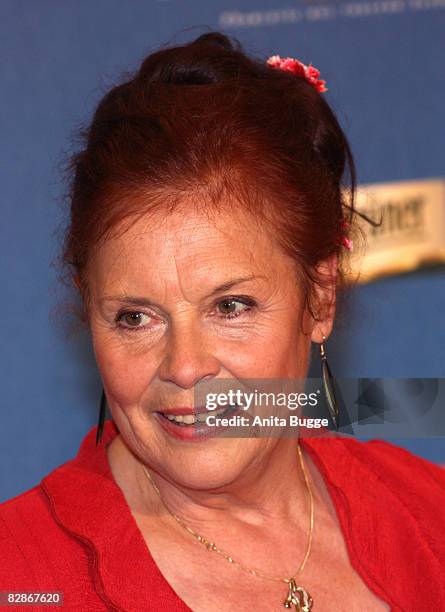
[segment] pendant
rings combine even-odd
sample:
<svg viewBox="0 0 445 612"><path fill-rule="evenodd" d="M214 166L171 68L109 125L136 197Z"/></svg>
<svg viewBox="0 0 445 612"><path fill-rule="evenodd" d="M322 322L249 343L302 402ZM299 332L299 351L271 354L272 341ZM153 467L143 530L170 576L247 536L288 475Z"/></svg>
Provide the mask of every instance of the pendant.
<svg viewBox="0 0 445 612"><path fill-rule="evenodd" d="M295 605L295 612L311 612L313 605L313 599L306 590L299 586L298 587L294 578L290 578L288 585L289 585L289 589L287 597L283 604L288 609Z"/></svg>

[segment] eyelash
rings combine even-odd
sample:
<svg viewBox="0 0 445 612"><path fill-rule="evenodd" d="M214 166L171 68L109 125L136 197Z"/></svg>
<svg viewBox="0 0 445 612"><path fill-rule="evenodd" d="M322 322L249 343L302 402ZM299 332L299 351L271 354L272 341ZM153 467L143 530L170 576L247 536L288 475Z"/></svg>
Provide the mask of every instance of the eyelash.
<svg viewBox="0 0 445 612"><path fill-rule="evenodd" d="M227 315L221 315L220 319L221 318L226 319L232 319L236 318L242 314L249 311L256 306L255 300L246 296L228 296L230 297L223 298L217 301L216 305L226 302L239 302L243 304L249 308L245 309L238 313L230 313Z"/></svg>
<svg viewBox="0 0 445 612"><path fill-rule="evenodd" d="M220 315L220 318L227 320L230 319L234 319L238 317L242 314L251 310L256 304L255 300L246 296L232 296L224 298L217 301L215 305L216 307L220 304L226 302L239 302L249 307L238 313L230 313L226 315ZM140 311L134 311L124 310L126 311L121 311L116 315L115 322L119 328L126 332L134 332L144 330L145 326L129 327L121 324L122 320L125 316L139 314L147 314Z"/></svg>

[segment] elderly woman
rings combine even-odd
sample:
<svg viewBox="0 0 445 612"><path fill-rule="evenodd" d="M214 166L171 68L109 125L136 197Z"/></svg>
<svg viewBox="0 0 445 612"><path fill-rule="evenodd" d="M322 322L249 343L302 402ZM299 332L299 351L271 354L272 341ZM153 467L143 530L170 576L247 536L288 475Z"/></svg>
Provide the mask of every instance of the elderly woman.
<svg viewBox="0 0 445 612"><path fill-rule="evenodd" d="M327 372L325 342L333 327L336 294L350 242L354 208L354 166L348 143L323 94L326 88L317 70L294 59L273 56L268 62L248 57L237 42L212 31L183 46L161 49L145 59L134 78L112 89L98 105L82 150L73 161L71 212L63 256L79 292L112 419L103 423L104 405L102 401L99 425L84 438L76 457L48 474L37 486L0 506L0 589L13 606L20 607L20 593L34 593L69 610L153 610L236 611L292 609L337 612L348 610L445 610L444 543L445 476L441 468L385 441L362 442L333 432L311 438L212 435L194 395L198 384L228 379L303 379L307 376L312 342L320 345L320 356ZM351 178L350 200L341 185L347 167Z"/></svg>

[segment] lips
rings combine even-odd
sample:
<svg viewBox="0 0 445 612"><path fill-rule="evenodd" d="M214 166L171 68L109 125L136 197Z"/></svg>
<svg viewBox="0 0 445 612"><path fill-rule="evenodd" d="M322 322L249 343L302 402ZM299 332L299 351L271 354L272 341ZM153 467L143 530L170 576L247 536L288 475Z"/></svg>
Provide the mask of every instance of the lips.
<svg viewBox="0 0 445 612"><path fill-rule="evenodd" d="M211 414L217 416L224 416L233 412L239 406L233 405L213 410L203 407L197 408L184 407L180 408L171 408L165 411L159 410L157 414L175 424L183 426L188 425L193 425L196 423L205 423L207 418Z"/></svg>
<svg viewBox="0 0 445 612"><path fill-rule="evenodd" d="M207 408L203 411L199 411L192 413L189 412L184 414L174 414L171 412L159 412L158 414L163 417L173 422L182 424L191 425L197 422L204 422L210 414L217 415L222 415L232 411L237 408L235 406L227 406L212 411L210 412Z"/></svg>
<svg viewBox="0 0 445 612"><path fill-rule="evenodd" d="M174 437L184 440L202 440L217 435L218 431L226 429L222 427L211 426L206 422L208 415L223 416L228 416L236 413L239 408L238 406L227 406L219 409L210 411L206 408L199 408L181 407L171 408L163 412L159 411L155 412L154 415L161 426L165 431Z"/></svg>

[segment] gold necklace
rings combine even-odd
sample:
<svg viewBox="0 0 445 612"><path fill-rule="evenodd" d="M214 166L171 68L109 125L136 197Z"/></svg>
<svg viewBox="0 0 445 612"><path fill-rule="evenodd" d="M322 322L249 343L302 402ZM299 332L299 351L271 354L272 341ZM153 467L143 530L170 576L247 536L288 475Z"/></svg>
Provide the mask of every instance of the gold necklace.
<svg viewBox="0 0 445 612"><path fill-rule="evenodd" d="M284 582L288 584L288 593L286 598L283 603L284 607L290 609L293 605L296 612L311 612L313 605L313 599L305 589L297 584L296 575L302 572L305 566L309 556L311 547L314 523L314 503L313 496L301 449L299 444L297 444L298 453L303 474L310 501L310 524L306 552L303 560L294 577L286 578L265 575L255 569L249 568L238 561L224 551L217 547L215 543L200 535L183 522L177 515L170 510L163 500L159 490L145 466L142 465L143 470L162 503L171 516L175 519L177 523L210 551L214 551L223 557L226 561L255 576L274 581Z"/></svg>

